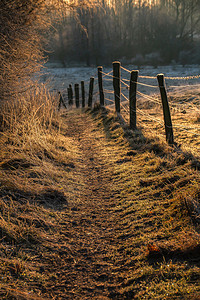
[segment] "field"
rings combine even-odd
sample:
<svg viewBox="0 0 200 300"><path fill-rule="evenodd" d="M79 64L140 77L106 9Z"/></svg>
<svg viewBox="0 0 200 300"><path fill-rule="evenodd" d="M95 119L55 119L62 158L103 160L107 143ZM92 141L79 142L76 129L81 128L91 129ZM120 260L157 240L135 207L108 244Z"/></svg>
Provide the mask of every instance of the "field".
<svg viewBox="0 0 200 300"><path fill-rule="evenodd" d="M169 103L171 110L172 122L174 129L175 142L185 151L189 151L198 156L200 155L200 138L199 134L200 130L200 78L184 79L179 79L179 77L186 77L199 74L199 65L184 66L178 66L159 66L155 68L148 66L144 67L139 70L139 76L151 76L155 77L157 74L162 73L167 77L175 77L175 79L166 79L166 85ZM163 116L159 91L156 78L139 78L138 91L138 128L150 136L153 135L165 141L165 136ZM86 91L86 95L88 95L90 77L95 77L94 98L94 102L99 102L97 75L96 68L77 67L71 68L58 68L50 64L46 71L49 76L45 75L42 80L51 80L51 83L56 90L60 90L67 102L67 87L71 84L80 83L81 79L85 81ZM127 80L129 80L130 74L122 69L121 77L125 79L121 84L123 93L125 97L121 96L122 106L122 114L127 122L129 122L129 112L127 100L128 94ZM112 74L103 78L103 82L105 93L105 103L110 109L114 109L113 97ZM104 68L103 70L106 74L110 72L112 68ZM130 65L125 68L129 70L138 68Z"/></svg>
<svg viewBox="0 0 200 300"><path fill-rule="evenodd" d="M184 125L184 130L175 130L175 139L177 145L170 147L165 140L161 108L157 101L158 94L141 89L146 86L141 86L140 91L151 96L151 101L142 97L138 102L138 108L146 115L138 114L138 127L136 131L131 131L128 126L127 101L122 102L124 109L122 113L125 122L114 113L112 103L102 110L97 104L93 110L72 109L57 111L58 97L48 93L45 88L16 103L6 104L2 109L0 140L1 173L0 178L0 237L1 241L0 248L0 298L5 299L192 299L200 299L200 242L199 211L200 194L199 117L199 86L187 87L174 88L170 99L173 123ZM43 75L43 80L48 80L54 75L54 84L51 89L59 89L64 96L69 83L74 83L78 80L88 80L92 70L95 76L95 69L84 68L64 69L48 68L49 75ZM145 75L154 75L164 70L148 68L141 70ZM181 75L199 74L194 67ZM111 90L112 86L108 80L106 89ZM180 66L175 76L180 74ZM98 93L95 97L98 102Z"/></svg>

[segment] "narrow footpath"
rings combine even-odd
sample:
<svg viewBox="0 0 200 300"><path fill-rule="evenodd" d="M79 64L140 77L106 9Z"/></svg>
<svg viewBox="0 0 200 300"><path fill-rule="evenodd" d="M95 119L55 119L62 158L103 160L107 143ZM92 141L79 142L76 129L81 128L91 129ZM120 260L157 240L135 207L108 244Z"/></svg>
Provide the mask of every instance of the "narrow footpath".
<svg viewBox="0 0 200 300"><path fill-rule="evenodd" d="M14 300L51 300L136 299L180 299L193 300L200 299L200 244L199 225L194 223L183 200L183 195L199 194L199 171L194 169L183 153L178 153L163 142L143 135L139 129L133 132L126 125L122 125L112 112L105 110L84 111L77 109L63 112L60 121L60 132L55 137L50 135L50 141L43 154L43 159L27 168L15 169L12 174L10 169L1 170L10 176L19 172L17 179L25 178L24 182L32 182L32 192L19 189L10 190L8 195L2 194L1 208L3 215L1 220L2 240L0 251L1 255L0 267L2 271L0 286L0 298Z"/></svg>
<svg viewBox="0 0 200 300"><path fill-rule="evenodd" d="M70 116L66 117L67 127L68 125L67 135L74 139L74 143L78 145L79 153L79 164L76 170L78 180L83 184L76 188L80 190L78 199L70 204L70 213L66 214L61 230L66 239L67 247L71 250L61 253L61 260L58 265L54 265L57 281L59 278L59 284L52 287L52 295L58 295L59 299L109 299L114 298L121 299L117 291L120 284L120 279L115 275L112 256L114 255L116 243L115 237L117 220L113 219L113 206L115 206L115 201L116 191L113 195L113 183L111 163L109 159L107 147L109 147L105 134L94 125L90 115L76 112L77 113L69 112Z"/></svg>

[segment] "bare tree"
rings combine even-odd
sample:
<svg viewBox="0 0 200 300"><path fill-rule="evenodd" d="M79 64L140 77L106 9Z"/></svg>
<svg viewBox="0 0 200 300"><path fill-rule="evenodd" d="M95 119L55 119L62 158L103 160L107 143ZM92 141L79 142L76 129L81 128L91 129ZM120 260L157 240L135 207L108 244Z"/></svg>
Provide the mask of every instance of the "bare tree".
<svg viewBox="0 0 200 300"><path fill-rule="evenodd" d="M53 10L62 11L66 11L70 9L74 9L80 6L84 7L92 3L93 1L80 1L48 0L1 0L0 5L0 99L9 99L30 88L33 84L32 80L33 74L39 70L43 60L44 32L47 33L50 26L50 21Z"/></svg>

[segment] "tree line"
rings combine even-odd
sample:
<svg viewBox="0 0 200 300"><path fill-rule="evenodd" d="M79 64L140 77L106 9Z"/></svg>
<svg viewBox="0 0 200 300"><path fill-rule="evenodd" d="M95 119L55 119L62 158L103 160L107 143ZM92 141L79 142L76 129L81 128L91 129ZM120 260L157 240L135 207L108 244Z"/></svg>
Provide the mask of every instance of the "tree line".
<svg viewBox="0 0 200 300"><path fill-rule="evenodd" d="M61 17L61 15L67 15L70 11L92 5L93 0L84 1L82 0L73 0L69 1L61 0L1 0L0 3L0 101L15 99L29 89L33 88L35 87L34 74L40 70L45 60L44 55L44 44L46 46L49 35L52 22L57 22ZM52 17L56 15L57 19Z"/></svg>
<svg viewBox="0 0 200 300"><path fill-rule="evenodd" d="M200 63L200 55L198 50L200 43L200 4L199 0L151 0L147 1L141 0L99 0L99 5L91 9L86 8L78 9L75 14L69 13L60 23L52 38L51 47L53 51L49 57L60 61L65 66L71 62L76 62L83 63L89 66L92 65L107 64L116 59L134 63L138 65L145 64L151 64L155 65L175 62L183 64L192 63Z"/></svg>

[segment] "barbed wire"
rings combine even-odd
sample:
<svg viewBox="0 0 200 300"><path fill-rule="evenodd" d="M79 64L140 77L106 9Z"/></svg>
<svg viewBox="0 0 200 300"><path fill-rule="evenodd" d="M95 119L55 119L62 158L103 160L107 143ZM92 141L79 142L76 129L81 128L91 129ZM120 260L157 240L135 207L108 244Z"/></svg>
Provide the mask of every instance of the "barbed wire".
<svg viewBox="0 0 200 300"><path fill-rule="evenodd" d="M121 106L128 114L129 112L129 111L122 103Z"/></svg>
<svg viewBox="0 0 200 300"><path fill-rule="evenodd" d="M121 90L128 90L130 89L126 86L121 86Z"/></svg>
<svg viewBox="0 0 200 300"><path fill-rule="evenodd" d="M144 116L149 119L149 120L154 121L161 125L162 127L175 128L177 129L178 128L182 130L193 134L196 135L200 136L200 134L196 132L190 130L199 130L199 128L187 127L181 126L183 125L173 124L173 126L169 126L165 125L158 119L149 114L144 112L137 108L137 111L133 109L130 111L136 112L134 113L139 113L139 114ZM127 109L121 102L121 107L123 108L125 112L129 114L130 110L129 106ZM114 102L113 100L112 102Z"/></svg>
<svg viewBox="0 0 200 300"><path fill-rule="evenodd" d="M185 103L181 102L181 103L173 101L172 96L173 98L172 93L173 92L169 90L169 87L166 87L167 93L169 97L168 97L170 100L170 104L172 105L173 109L177 108L177 110L180 109L178 110L188 109L186 110L193 109L197 109L197 105L192 104L194 103L188 102L190 103ZM193 107L190 107L191 106Z"/></svg>
<svg viewBox="0 0 200 300"><path fill-rule="evenodd" d="M190 128L189 127L187 128L188 127L184 127L180 125L175 125L177 124L173 125L173 128L177 128L187 132L189 133L193 133L192 134L200 136L200 134L195 132L191 131L190 130L191 129L194 129L192 127ZM194 130L198 130L200 129L196 129ZM188 131L188 128L189 128L189 129Z"/></svg>
<svg viewBox="0 0 200 300"><path fill-rule="evenodd" d="M112 69L110 72L106 73L102 71L99 72L102 73L104 76L103 77L110 75L113 71Z"/></svg>
<svg viewBox="0 0 200 300"><path fill-rule="evenodd" d="M121 65L121 69L125 70L126 72L131 73L131 71L127 69L122 66Z"/></svg>
<svg viewBox="0 0 200 300"><path fill-rule="evenodd" d="M200 84L190 84L188 85L183 85L171 86L170 84L169 88L179 88L192 87L198 87L196 86L200 87Z"/></svg>
<svg viewBox="0 0 200 300"><path fill-rule="evenodd" d="M174 80L183 80L198 79L200 78L200 75L192 75L190 76L173 76L175 77L171 76L165 76L165 79ZM139 77L149 79L155 79L158 77L154 76L147 76L139 75ZM133 72L127 69L122 66L121 67L122 69L129 73Z"/></svg>
<svg viewBox="0 0 200 300"><path fill-rule="evenodd" d="M140 78L149 79L157 79L157 77L155 76L149 76L139 75Z"/></svg>
<svg viewBox="0 0 200 300"><path fill-rule="evenodd" d="M125 99L128 103L129 101L129 100L121 91L121 94Z"/></svg>
<svg viewBox="0 0 200 300"><path fill-rule="evenodd" d="M124 79L120 79L120 82L124 84L124 85L129 88L131 87L122 80Z"/></svg>
<svg viewBox="0 0 200 300"><path fill-rule="evenodd" d="M105 78L104 79L104 80L109 81L113 81L113 79Z"/></svg>
<svg viewBox="0 0 200 300"><path fill-rule="evenodd" d="M160 105L163 104L158 100L160 99L155 99L150 96L147 95L141 92L137 91L138 94L144 98L145 98L150 101L154 102Z"/></svg>
<svg viewBox="0 0 200 300"><path fill-rule="evenodd" d="M200 77L200 75L191 75L193 76L189 76L177 77L165 76L165 79L172 80L186 80L195 79L199 79Z"/></svg>
<svg viewBox="0 0 200 300"><path fill-rule="evenodd" d="M127 124L129 120L128 119L127 117L126 119L126 115L122 114L124 115L122 115L126 122Z"/></svg>
<svg viewBox="0 0 200 300"><path fill-rule="evenodd" d="M101 72L103 73L101 74L105 74L105 76L106 76L119 79L120 78L114 77L115 76L109 74L112 74L110 73L114 71L112 71L108 73ZM104 77L104 79L105 79L105 78Z"/></svg>
<svg viewBox="0 0 200 300"><path fill-rule="evenodd" d="M170 102L173 110L176 110L180 112L181 109L191 109L198 108L192 103L178 103L173 101L170 94L177 91L174 89L188 88L186 87L194 88L200 86L200 84L173 85L169 86L167 82L166 87L169 96ZM119 80L123 85L120 89L129 89L131 81L125 78L114 77L111 70L110 72L106 73L102 71L103 76L104 80L111 81L115 78ZM186 132L196 135L200 136L198 132L199 128L185 126L175 123L174 122L173 127L175 130L179 129ZM141 115L145 117L153 122L155 121L163 127L173 128L161 122L161 120L154 117L150 114L141 110L137 107L137 114ZM188 80L199 79L200 75L193 75L191 76L165 76L164 78L167 80ZM137 94L143 98L148 100L159 105L162 105L161 101L158 98L147 95L137 90ZM121 92L121 96L125 99L125 102L121 102L121 107L125 115L130 113L130 107L125 104L130 102L129 101L128 97ZM133 83L149 88L158 88L158 85L152 85L137 81ZM138 78L149 79L157 79L157 76L147 76L139 75ZM104 92L110 94L114 94L114 90L105 89ZM107 98L104 99L113 104L110 104L112 107L115 102L114 100ZM129 70L121 66L122 69L130 74L132 71ZM95 77L95 86L97 86L98 78ZM96 92L95 95L99 95L99 92ZM170 88L175 90L169 91ZM132 111L136 112L133 108ZM109 77L111 78L104 78Z"/></svg>
<svg viewBox="0 0 200 300"><path fill-rule="evenodd" d="M104 89L104 92L107 93L114 94L114 91L110 90Z"/></svg>
<svg viewBox="0 0 200 300"><path fill-rule="evenodd" d="M132 80L132 82L140 85L149 87L154 88L156 88L157 90L158 86L151 85L139 82L133 82Z"/></svg>
<svg viewBox="0 0 200 300"><path fill-rule="evenodd" d="M151 115L143 112L139 109L137 107L137 111L133 109L130 110L136 113L140 113L139 114L143 115L148 118L152 121L156 121L157 122L163 127L164 127L164 124L161 123L160 120L157 119L152 117ZM170 128L172 127L166 126Z"/></svg>
<svg viewBox="0 0 200 300"><path fill-rule="evenodd" d="M136 83L136 81L132 81L124 78L122 78L123 81L130 82L145 86L153 88L156 88L157 90L158 86L151 85L143 83L137 81ZM130 85L129 86L130 88Z"/></svg>
<svg viewBox="0 0 200 300"><path fill-rule="evenodd" d="M115 101L111 99L107 98L103 98L106 100L115 104Z"/></svg>
<svg viewBox="0 0 200 300"><path fill-rule="evenodd" d="M185 127L185 126L174 123L173 126L170 126L162 124L158 119L154 118L149 114L143 112L139 109L137 107L137 111L132 109L132 111L136 112L143 115L148 118L152 121L155 121L159 123L162 127L166 126L168 128L178 128L193 134L196 135L200 136L200 134L196 132L192 131L193 130L199 130L200 128L189 127Z"/></svg>
<svg viewBox="0 0 200 300"><path fill-rule="evenodd" d="M191 130L189 129L196 130L200 130L200 126L199 128L191 127L187 127L186 125L186 127L182 125L178 124L174 125L174 127L185 128L183 129L187 129ZM196 133L195 132L195 134L196 134Z"/></svg>

